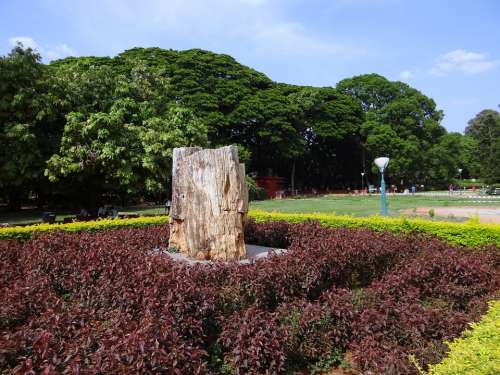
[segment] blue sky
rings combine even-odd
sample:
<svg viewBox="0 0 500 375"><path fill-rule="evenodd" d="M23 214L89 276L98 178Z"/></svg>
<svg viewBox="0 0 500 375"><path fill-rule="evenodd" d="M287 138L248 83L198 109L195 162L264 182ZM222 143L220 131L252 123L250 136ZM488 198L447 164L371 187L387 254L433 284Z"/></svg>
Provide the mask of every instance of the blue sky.
<svg viewBox="0 0 500 375"><path fill-rule="evenodd" d="M497 109L500 101L500 1L490 0L261 0L0 0L0 54L6 54L17 39L38 49L46 61L70 55L113 55L134 46L180 49L201 48L232 55L240 62L263 72L275 81L316 86L333 86L341 79L359 74L375 72L394 80L403 80L436 100L437 106L445 112L444 126L451 131L463 131L469 119L484 108Z"/></svg>

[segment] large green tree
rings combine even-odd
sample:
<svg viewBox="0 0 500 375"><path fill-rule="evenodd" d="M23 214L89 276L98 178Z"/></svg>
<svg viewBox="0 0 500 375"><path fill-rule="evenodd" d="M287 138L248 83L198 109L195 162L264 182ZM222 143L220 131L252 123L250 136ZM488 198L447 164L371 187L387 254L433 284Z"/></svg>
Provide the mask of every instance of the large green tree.
<svg viewBox="0 0 500 375"><path fill-rule="evenodd" d="M288 89L287 85L278 85L272 88L258 91L253 95L245 97L228 117L231 131L229 137L231 142L243 145L252 155L250 169L265 174L270 169L276 172L286 170L292 160L303 153L304 141L294 123L294 113L287 99Z"/></svg>
<svg viewBox="0 0 500 375"><path fill-rule="evenodd" d="M480 170L480 176L488 182L500 182L500 113L495 110L487 109L482 111L469 121L468 125L465 131L466 136L470 137L475 141L475 145L471 145L472 151L479 158Z"/></svg>
<svg viewBox="0 0 500 375"><path fill-rule="evenodd" d="M461 137L461 144L459 156L460 160L460 164L459 167L463 169L463 177L470 178L477 178L481 177L481 172L482 156L480 152L479 143L476 139L466 134Z"/></svg>
<svg viewBox="0 0 500 375"><path fill-rule="evenodd" d="M305 143L305 147L302 158L298 160L298 178L310 187L318 187L322 188L331 187L340 183L349 185L353 180L357 180L357 166L360 162L360 151L358 139L360 126L364 119L364 114L357 100L332 88L302 87L288 97L295 114L294 118L296 126L300 131Z"/></svg>
<svg viewBox="0 0 500 375"><path fill-rule="evenodd" d="M18 208L23 198L37 182L42 174L44 162L37 139L42 136L36 129L37 118L40 107L39 97L41 84L44 74L44 67L41 63L41 56L30 48L24 49L22 45L18 45L6 56L0 57L0 193L6 197L11 208Z"/></svg>
<svg viewBox="0 0 500 375"><path fill-rule="evenodd" d="M83 69L77 66L64 66L61 73L64 76L69 74L76 86L85 85L85 91L74 91L77 111L70 112L67 116L58 152L49 159L46 174L51 181L61 181L65 183L78 183L86 204L91 206L97 204L96 199L104 193L123 196L144 193L158 194L167 190L170 182L172 151L174 147L201 145L207 145L207 128L189 109L183 108L169 101L168 97L170 88L169 80L161 68L147 68L143 62L136 62L135 66L127 71L115 75L108 65L100 65Z"/></svg>
<svg viewBox="0 0 500 375"><path fill-rule="evenodd" d="M468 175L492 170L476 157L478 148L487 144L490 165L496 154L495 141L486 141L486 131L478 125L465 136L450 134L440 125L442 114L431 99L404 83L390 81L377 74L357 76L339 82L336 87L307 87L276 83L261 73L238 63L232 57L198 49L178 51L155 48L133 48L113 57L72 57L55 61L47 65L40 63L40 56L28 49L17 47L0 61L0 162L0 194L8 197L14 207L32 190L39 197L55 197L66 202L86 200L88 204L104 194L132 197L158 196L169 188L172 147L193 145L212 146L237 144L248 171L260 174L272 173L286 178L290 187L309 188L359 187L361 171L371 172L372 159L385 154L391 157L389 176L393 183L422 183L435 186L444 186L460 166Z"/></svg>
<svg viewBox="0 0 500 375"><path fill-rule="evenodd" d="M443 142L442 138L448 133L440 124L443 115L441 111L437 110L435 102L415 89L402 82L392 82L377 74L367 74L343 80L337 84L337 90L352 96L358 100L366 115L360 131L360 145L363 155L363 169L376 172L371 160L379 156L389 156L391 160L388 173L394 184L400 184L402 180L404 185L415 183L438 185L443 185L453 177L451 168L446 168L448 174L443 174L443 169L439 165L439 160L448 158L453 151L441 146L438 160L436 149Z"/></svg>
<svg viewBox="0 0 500 375"><path fill-rule="evenodd" d="M221 145L233 142L233 130L230 115L240 104L242 100L260 91L273 87L276 84L263 74L236 62L231 56L198 49L193 49L182 51L166 50L158 48L134 48L121 53L114 59L113 64L117 65L117 69L126 70L140 61L150 67L160 67L170 79L171 90L169 92L169 98L176 103L185 107L191 108L195 113L208 127L210 143L214 145Z"/></svg>

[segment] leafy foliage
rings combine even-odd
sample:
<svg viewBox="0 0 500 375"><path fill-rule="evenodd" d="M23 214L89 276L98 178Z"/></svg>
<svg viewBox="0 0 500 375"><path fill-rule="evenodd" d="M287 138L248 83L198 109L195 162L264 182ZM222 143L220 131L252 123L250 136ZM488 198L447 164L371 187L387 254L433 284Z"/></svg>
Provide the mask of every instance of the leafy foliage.
<svg viewBox="0 0 500 375"><path fill-rule="evenodd" d="M326 227L368 228L377 231L387 231L399 234L408 234L417 233L430 235L443 240L451 244L476 248L494 245L500 246L500 229L498 225L492 224L481 224L474 222L463 223L435 222L418 219L371 217L364 218L323 214L304 214L268 212L253 210L249 212L249 217L260 223L266 222L270 225L253 232L251 225L247 229L246 239L251 243L264 244L278 248L289 246L285 236L288 231L287 223L299 223L312 220L317 221ZM138 227L166 223L168 218L164 216L157 217L145 217L123 220L103 220L62 224L40 224L28 226L0 228L0 239L24 239L31 238L33 233L51 231L92 231L124 227Z"/></svg>
<svg viewBox="0 0 500 375"><path fill-rule="evenodd" d="M155 193L164 191L170 183L172 152L174 147L199 145L203 146L207 144L207 128L196 117L191 110L168 103L169 81L161 69L149 69L139 62L126 74L118 75L107 66L91 67L87 70L77 69L73 66L61 68L63 77L71 77L73 84L84 87L94 83L96 87L85 87L89 92L82 92L82 96L91 92L108 90L114 94L112 98L103 99L99 104L101 108L88 110L84 107L67 115L59 151L49 159L46 174L51 181L56 181L63 177L76 178L95 189L92 193L115 191L129 193L136 193L146 187L146 192ZM114 74L116 79L112 80Z"/></svg>
<svg viewBox="0 0 500 375"><path fill-rule="evenodd" d="M40 55L29 48L24 50L20 44L13 49L9 55L0 57L0 75L1 79L0 88L0 192L4 192L8 197L11 208L18 208L21 202L22 194L27 192L31 188L43 172L42 150L40 146L40 130L35 127L36 120L40 105L37 95L40 89L43 72Z"/></svg>
<svg viewBox="0 0 500 375"><path fill-rule="evenodd" d="M443 375L447 374L462 375L469 374L482 375L500 373L500 301L494 301L489 304L489 310L478 323L473 323L470 328L465 331L461 337L448 344L450 351L448 355L441 363L431 366L429 373L431 375Z"/></svg>
<svg viewBox="0 0 500 375"><path fill-rule="evenodd" d="M398 183L403 180L406 185L419 183L428 186L441 186L455 176L458 165L456 149L460 147L460 142L450 143L459 135L449 136L440 124L443 115L442 111L437 110L435 102L407 84L400 82L392 82L377 74L366 74L342 80L337 84L337 89L358 99L365 114L366 118L359 131L359 141L363 157L363 170L376 169L371 162L376 156L385 155L391 158L389 169L390 176Z"/></svg>
<svg viewBox="0 0 500 375"><path fill-rule="evenodd" d="M100 372L115 373L134 372L263 374L327 370L328 366L351 367L353 371L378 374L417 374L415 363L424 368L441 360L447 350L442 341L458 337L469 321L476 321L486 308L486 301L498 293L500 280L499 249L462 251L437 240L380 233L364 229L331 229L316 224L248 223L248 238L259 239L260 243L285 245L289 252L259 260L252 264L222 263L190 265L173 260L168 253L168 229L164 225L80 233L57 232L40 234L25 242L0 241L0 348L0 368L6 372Z"/></svg>
<svg viewBox="0 0 500 375"><path fill-rule="evenodd" d="M102 230L132 227L137 228L154 225L165 224L168 222L168 218L164 216L153 216L149 217L144 217L119 220L111 219L100 219L96 221L77 222L64 224L46 224L48 223L25 226L17 226L0 228L0 240L11 239L15 239L24 240L32 238L35 235L46 232L56 232L54 231L69 232L98 231Z"/></svg>
<svg viewBox="0 0 500 375"><path fill-rule="evenodd" d="M476 157L474 160L480 167L471 171L476 172L479 168L479 175L488 182L493 183L500 181L500 166L497 164L500 157L500 112L488 109L482 111L469 121L468 125L465 131L466 136L471 138L467 145L472 150ZM474 157L469 150L469 157Z"/></svg>
<svg viewBox="0 0 500 375"><path fill-rule="evenodd" d="M247 181L248 191L249 197L249 201L258 200L262 200L266 198L267 196L264 189L258 186L253 178L249 176L246 177Z"/></svg>
<svg viewBox="0 0 500 375"><path fill-rule="evenodd" d="M305 87L273 82L263 74L240 64L231 57L197 49L178 51L155 48L133 48L113 57L70 57L44 65L37 54L20 46L0 60L1 83L0 120L0 193L15 208L33 192L41 205L59 200L93 209L104 195L119 200L152 198L158 201L168 194L171 176L171 149L180 146L215 146L237 144L248 171L263 175L271 174L285 177L290 186L301 189L359 187L359 171L365 171L367 180L373 180L375 171L370 169L372 159L384 152L392 158L387 177L390 183L407 186L416 183L442 188L456 175L458 163L469 175L478 165L473 138L448 133L440 124L442 116L432 99L403 83L390 81L378 75L363 75L342 80L336 87Z"/></svg>

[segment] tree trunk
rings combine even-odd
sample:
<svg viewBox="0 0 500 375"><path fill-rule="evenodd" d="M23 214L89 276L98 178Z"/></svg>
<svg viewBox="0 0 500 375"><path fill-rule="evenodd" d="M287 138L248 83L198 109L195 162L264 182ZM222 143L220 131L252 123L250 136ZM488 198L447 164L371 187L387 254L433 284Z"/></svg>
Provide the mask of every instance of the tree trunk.
<svg viewBox="0 0 500 375"><path fill-rule="evenodd" d="M11 211L16 211L21 209L22 203L22 194L20 190L19 188L19 190L14 187L13 189L9 191L8 196L8 209Z"/></svg>
<svg viewBox="0 0 500 375"><path fill-rule="evenodd" d="M175 248L190 257L229 261L246 257L244 239L244 222L248 208L248 191L246 180L244 164L239 163L237 147L233 146L228 146L217 149L185 148L175 148L173 155L172 191L172 203L170 215L170 235L169 246Z"/></svg>

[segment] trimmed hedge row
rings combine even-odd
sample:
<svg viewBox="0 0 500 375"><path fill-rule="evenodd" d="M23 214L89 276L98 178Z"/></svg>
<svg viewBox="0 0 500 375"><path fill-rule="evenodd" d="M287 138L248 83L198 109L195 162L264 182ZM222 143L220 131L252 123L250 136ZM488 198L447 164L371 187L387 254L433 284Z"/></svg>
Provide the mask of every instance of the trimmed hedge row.
<svg viewBox="0 0 500 375"><path fill-rule="evenodd" d="M332 227L366 228L378 231L389 231L395 233L423 233L432 235L454 245L473 247L479 247L494 244L500 247L500 225L492 224L480 224L472 222L462 223L436 222L420 219L394 218L384 218L379 216L363 217L342 216L326 214L308 214L269 212L253 210L248 215L257 222L282 221L293 223L299 223L312 220L317 221L323 226ZM26 239L31 238L33 232L62 231L72 232L89 231L127 227L140 227L168 223L168 216L152 216L131 219L109 220L100 220L88 222L80 222L65 224L42 224L20 227L12 227L0 228L0 239Z"/></svg>
<svg viewBox="0 0 500 375"><path fill-rule="evenodd" d="M492 301L487 314L483 316L480 322L471 324L472 330L465 331L461 338L455 340L448 344L451 350L448 356L440 363L430 367L429 375L452 375L491 374L500 374L500 301Z"/></svg>
<svg viewBox="0 0 500 375"><path fill-rule="evenodd" d="M97 231L107 229L112 229L132 227L142 227L167 223L169 217L165 216L148 216L150 217L145 217L126 219L101 219L94 221L69 223L65 224L38 224L26 226L19 226L0 228L0 240L4 239L30 239L34 233L56 231L70 232Z"/></svg>
<svg viewBox="0 0 500 375"><path fill-rule="evenodd" d="M479 247L494 244L500 247L500 225L492 224L480 224L472 222L461 223L443 222L437 222L420 219L394 218L386 218L378 216L366 217L341 216L325 214L310 214L251 211L250 216L258 222L277 221L285 221L291 223L299 223L311 220L320 222L321 225L329 227L367 228L377 231L389 231L395 233L419 233L430 234L451 244L470 247Z"/></svg>

